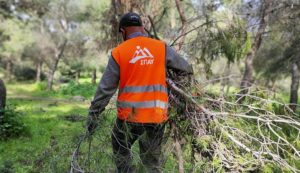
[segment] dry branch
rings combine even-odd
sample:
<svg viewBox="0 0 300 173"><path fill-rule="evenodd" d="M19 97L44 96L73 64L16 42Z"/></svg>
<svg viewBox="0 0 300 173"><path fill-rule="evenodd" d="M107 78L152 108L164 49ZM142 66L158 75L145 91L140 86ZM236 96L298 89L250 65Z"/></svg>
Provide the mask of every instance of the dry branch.
<svg viewBox="0 0 300 173"><path fill-rule="evenodd" d="M199 170L206 172L214 172L221 169L227 172L242 172L257 171L267 164L276 165L279 169L297 173L300 172L299 165L294 163L300 162L300 122L295 113L289 109L288 105L275 101L249 94L243 95L249 102L241 104L229 99L225 96L220 98L210 96L201 91L196 82L191 86L195 92L201 94L196 96L189 94L189 88L185 87L184 81L179 82L169 79L167 81L169 88L169 100L170 108L177 111L176 116L170 116L170 126L167 130L164 148L165 161L172 157L176 157L177 171L182 172L199 172ZM97 148L93 145L88 145L88 141L86 137L82 137L72 155L71 168L72 173L77 172L81 173L86 171L97 172L100 168L105 171L100 160L95 160L90 154L98 153L97 155L105 154L106 158L113 158L112 153ZM99 145L99 141L104 144L110 143L110 132L106 132L109 134L101 134L97 139L97 146ZM271 105L276 105L287 111L285 115L278 115L272 110L267 108ZM192 148L191 158L186 158L186 147L189 143ZM185 164L193 162L193 170L185 170ZM85 144L85 154L83 151L82 144ZM215 162L216 158L219 162L216 168ZM165 170L167 172L173 172L176 170ZM229 98L235 98L236 95L229 96ZM85 164L84 160L92 165ZM214 163L214 167L208 166ZM108 130L112 127L106 127ZM204 162L204 165L198 165ZM140 160L136 161L141 164Z"/></svg>
<svg viewBox="0 0 300 173"><path fill-rule="evenodd" d="M203 117L203 113L208 117L214 117L209 119L214 126L211 127L210 131L223 136L214 142L224 144L233 143L240 153L244 151L251 154L254 161L257 164L263 165L267 163L271 163L277 165L283 169L286 169L293 172L300 172L299 168L291 162L288 158L289 157L295 161L300 161L299 148L298 142L299 144L300 122L298 118L294 116L296 114L284 104L274 101L247 94L242 96L252 98L260 105L250 104L242 104L222 99L205 98L207 102L214 103L208 106L204 106L198 103L195 98L194 98L182 89L178 88L174 81L168 80L168 83L171 89L187 99L189 103L187 106L201 108L196 112L185 112L192 123L191 130L196 131L203 128ZM227 149L221 148L214 144L214 152L222 161L224 168L231 171L245 172L245 170L243 165L233 158L238 154ZM268 110L264 106L273 103L283 106L288 110L289 115L277 115L272 111ZM279 133L277 129L281 129L287 126L291 129L297 131L297 138L291 139L286 137L287 134L281 132ZM249 126L258 127L247 132L247 127L242 128L233 126L239 122L247 122ZM216 105L217 109L210 106L214 104ZM250 169L258 169L258 166L255 166ZM176 97L169 97L172 99L176 99ZM249 162L248 166L252 164ZM174 100L172 103L176 103Z"/></svg>

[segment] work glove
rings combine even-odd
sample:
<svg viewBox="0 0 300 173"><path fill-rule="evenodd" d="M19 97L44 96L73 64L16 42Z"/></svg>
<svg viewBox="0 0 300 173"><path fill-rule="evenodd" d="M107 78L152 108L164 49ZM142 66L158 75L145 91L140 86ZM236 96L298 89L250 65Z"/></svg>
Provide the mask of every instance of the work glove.
<svg viewBox="0 0 300 173"><path fill-rule="evenodd" d="M98 120L97 116L89 115L88 118L87 123L86 127L87 125L87 131L88 135L93 135L95 131L98 126Z"/></svg>

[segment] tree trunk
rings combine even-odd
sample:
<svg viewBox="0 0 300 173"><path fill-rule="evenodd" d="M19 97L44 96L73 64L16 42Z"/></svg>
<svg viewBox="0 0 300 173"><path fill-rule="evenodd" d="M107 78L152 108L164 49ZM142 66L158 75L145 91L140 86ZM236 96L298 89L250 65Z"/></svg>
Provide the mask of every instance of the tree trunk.
<svg viewBox="0 0 300 173"><path fill-rule="evenodd" d="M55 70L53 69L49 69L49 72L47 78L47 90L52 90L53 84L54 76L56 69Z"/></svg>
<svg viewBox="0 0 300 173"><path fill-rule="evenodd" d="M12 70L12 61L11 60L7 60L6 65L6 77L8 80L9 81L13 80L12 79L12 74L11 76Z"/></svg>
<svg viewBox="0 0 300 173"><path fill-rule="evenodd" d="M296 110L298 101L298 92L300 76L300 63L295 63L295 61L292 65L291 74L292 79L290 93L290 108L294 111Z"/></svg>
<svg viewBox="0 0 300 173"><path fill-rule="evenodd" d="M120 18L119 20L120 15L121 17L125 12L129 12L129 9L128 9L131 5L132 1L120 0L111 0L111 7L110 11L111 18L110 16L111 33L111 47L115 47L118 43L119 42L119 38L118 35L120 35L119 33L119 29L118 27Z"/></svg>
<svg viewBox="0 0 300 173"><path fill-rule="evenodd" d="M119 38L121 38L117 36L121 36L119 32L119 26L118 28L120 17L123 15L128 12L138 11L140 10L140 6L142 3L141 1L131 0L111 0L111 7L109 11L109 15L110 15L109 20L111 27L110 33L111 35L110 39L111 45L109 48L114 47L119 43Z"/></svg>
<svg viewBox="0 0 300 173"><path fill-rule="evenodd" d="M2 79L0 79L0 120L1 122L1 117L2 117L4 113L3 110L5 109L6 103L6 88L4 82L3 83Z"/></svg>
<svg viewBox="0 0 300 173"><path fill-rule="evenodd" d="M174 12L176 12L174 7L172 3L172 7L170 9L170 25L171 29L174 29L176 26L176 13Z"/></svg>
<svg viewBox="0 0 300 173"><path fill-rule="evenodd" d="M230 73L230 64L231 63L227 62L227 65L224 72L225 75L222 76L221 81L221 95L224 96L225 92L225 87L227 87L226 92L226 94L228 94L230 86L229 85L229 81L230 81L229 77Z"/></svg>
<svg viewBox="0 0 300 173"><path fill-rule="evenodd" d="M110 13L111 17L110 16L111 33L110 33L111 35L110 39L111 37L110 43L111 41L111 46L109 48L115 47L118 43L118 38L119 32L118 28L119 22L118 24L119 19L118 17L120 13L121 13L119 9L120 9L120 2L116 0L111 0L111 9L112 13Z"/></svg>
<svg viewBox="0 0 300 173"><path fill-rule="evenodd" d="M253 76L253 71L254 69L253 64L254 54L257 52L253 52L253 50L251 50L251 52L248 53L246 58L245 61L245 69L243 77L241 83L241 87L240 85L241 92L239 93L244 94L248 93L249 87L251 87L254 81Z"/></svg>
<svg viewBox="0 0 300 173"><path fill-rule="evenodd" d="M242 94L238 97L239 101L242 101L244 97L243 98L243 94L247 94L249 90L249 87L251 87L254 81L253 74L254 70L253 65L253 61L255 57L257 52L260 47L262 41L262 37L266 29L267 25L267 16L268 16L267 12L271 6L272 0L265 0L263 5L262 8L262 13L260 19L259 26L250 50L247 55L245 59L245 69L244 73L240 86L240 94Z"/></svg>
<svg viewBox="0 0 300 173"><path fill-rule="evenodd" d="M175 48L178 52L182 47L185 39L185 35L184 34L186 33L187 25L186 27L187 20L184 13L184 7L182 7L179 1L180 0L175 0L176 7L178 11L182 25L180 31L180 35L182 35L182 36L178 41L177 45L175 45Z"/></svg>
<svg viewBox="0 0 300 173"><path fill-rule="evenodd" d="M75 75L76 75L76 83L79 84L80 72L80 70L78 70Z"/></svg>
<svg viewBox="0 0 300 173"><path fill-rule="evenodd" d="M40 82L41 81L41 77L42 71L43 61L41 60L40 59L36 67L36 82Z"/></svg>
<svg viewBox="0 0 300 173"><path fill-rule="evenodd" d="M57 69L58 65L58 64L60 60L63 56L64 51L67 43L67 39L65 39L63 43L58 48L56 52L57 52L55 56L55 60L53 66L49 69L48 78L47 90L52 90L53 83L54 77L54 75Z"/></svg>
<svg viewBox="0 0 300 173"><path fill-rule="evenodd" d="M94 86L96 83L97 74L95 73L97 72L96 69L93 69L92 73L92 77L91 81Z"/></svg>

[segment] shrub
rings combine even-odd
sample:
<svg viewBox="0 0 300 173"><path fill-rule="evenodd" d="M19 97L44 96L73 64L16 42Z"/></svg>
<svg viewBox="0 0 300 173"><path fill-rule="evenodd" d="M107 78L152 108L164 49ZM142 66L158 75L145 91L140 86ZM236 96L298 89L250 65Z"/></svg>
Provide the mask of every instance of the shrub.
<svg viewBox="0 0 300 173"><path fill-rule="evenodd" d="M36 78L36 69L28 66L15 66L13 70L13 74L18 81L20 81L35 80ZM47 77L46 76L43 72L41 75L41 80L43 80Z"/></svg>
<svg viewBox="0 0 300 173"><path fill-rule="evenodd" d="M61 76L58 80L59 83L66 83L71 82L72 79L69 77L65 76Z"/></svg>
<svg viewBox="0 0 300 173"><path fill-rule="evenodd" d="M23 124L20 114L21 116L21 113L16 111L14 106L7 106L7 107L4 112L3 116L0 117L0 140L5 140L11 138L18 137L22 135L27 135L29 132L27 128L24 123Z"/></svg>
<svg viewBox="0 0 300 173"><path fill-rule="evenodd" d="M68 83L66 86L62 86L59 90L58 92L61 94L65 95L74 96L84 96L85 98L89 98L93 96L96 90L96 88L97 86L92 85L94 84L89 83L85 83L79 84L75 82L71 81L73 82Z"/></svg>
<svg viewBox="0 0 300 173"><path fill-rule="evenodd" d="M38 82L37 84L36 82L36 87L37 91L43 91L47 89L47 82Z"/></svg>
<svg viewBox="0 0 300 173"><path fill-rule="evenodd" d="M13 166L13 162L11 161L6 161L8 160L4 161L3 167L2 165L0 168L0 172L3 173L14 173L15 172Z"/></svg>
<svg viewBox="0 0 300 173"><path fill-rule="evenodd" d="M21 81L24 80L31 80L35 79L36 72L35 69L29 68L31 67L26 67L16 66L15 68L14 66L13 73L13 74L17 80Z"/></svg>

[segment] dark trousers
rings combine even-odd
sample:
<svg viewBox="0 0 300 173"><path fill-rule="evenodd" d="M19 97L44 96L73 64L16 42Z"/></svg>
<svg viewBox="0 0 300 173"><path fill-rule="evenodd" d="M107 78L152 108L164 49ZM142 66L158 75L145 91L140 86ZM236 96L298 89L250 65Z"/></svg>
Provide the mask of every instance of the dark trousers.
<svg viewBox="0 0 300 173"><path fill-rule="evenodd" d="M160 160L162 139L163 139L164 128L164 124L149 124L131 123L127 122L117 119L112 132L112 141L113 151L115 158L115 162L119 173L129 173L134 172L131 164L132 160L131 148L135 141L138 140L139 144L140 153L140 157L143 165L144 165L148 172L153 173L160 172L161 161Z"/></svg>

